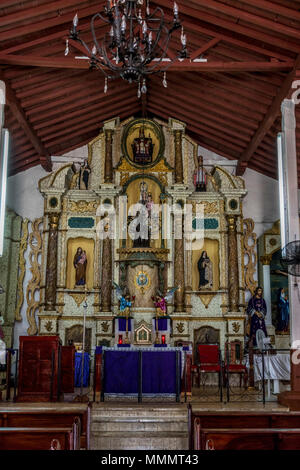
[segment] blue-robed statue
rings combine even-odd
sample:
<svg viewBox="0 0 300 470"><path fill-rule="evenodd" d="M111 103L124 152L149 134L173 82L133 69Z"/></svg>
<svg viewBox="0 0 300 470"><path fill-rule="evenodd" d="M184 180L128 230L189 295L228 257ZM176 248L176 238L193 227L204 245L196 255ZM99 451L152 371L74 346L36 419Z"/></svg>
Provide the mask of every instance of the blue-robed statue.
<svg viewBox="0 0 300 470"><path fill-rule="evenodd" d="M119 306L120 311L120 315L123 316L129 317L130 315L130 309L134 303L135 297L136 296L132 296L132 297L128 294L123 294L121 289L119 285L114 282L113 283L114 287L116 290L117 297L120 302L120 308Z"/></svg>
<svg viewBox="0 0 300 470"><path fill-rule="evenodd" d="M264 333L266 337L268 336L265 324L265 317L267 313L267 308L265 300L263 298L263 290L261 287L257 287L253 296L249 301L246 313L248 314L249 321L248 324L248 331L247 331L249 339L253 341L253 346L257 346L256 339L256 334L257 330L261 329Z"/></svg>
<svg viewBox="0 0 300 470"><path fill-rule="evenodd" d="M285 297L285 292L284 288L280 287L278 290L277 295L277 304L278 318L277 331L282 332L287 332L289 327L289 302L286 296Z"/></svg>

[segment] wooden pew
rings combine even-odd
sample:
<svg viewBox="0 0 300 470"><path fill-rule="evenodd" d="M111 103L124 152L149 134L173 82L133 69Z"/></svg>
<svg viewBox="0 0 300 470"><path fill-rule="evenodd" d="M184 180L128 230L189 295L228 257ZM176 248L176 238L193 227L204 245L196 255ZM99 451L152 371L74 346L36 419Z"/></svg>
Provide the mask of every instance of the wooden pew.
<svg viewBox="0 0 300 470"><path fill-rule="evenodd" d="M259 428L255 429L234 429L230 428L218 429L208 429L202 428L200 432L200 450L300 450L300 429L284 428L263 429Z"/></svg>
<svg viewBox="0 0 300 470"><path fill-rule="evenodd" d="M75 427L74 431L77 442L77 447L80 448L89 449L90 417L90 406L82 408L71 408L65 407L61 410L57 408L31 407L18 407L18 405L14 405L14 407L5 407L0 406L0 427L8 428L13 427L20 428L25 427L48 428L70 428Z"/></svg>
<svg viewBox="0 0 300 470"><path fill-rule="evenodd" d="M0 450L50 450L51 446L51 443L58 443L57 446L59 450L76 450L78 449L73 429L67 428L47 428L43 427L39 428L33 427L2 427L0 430Z"/></svg>

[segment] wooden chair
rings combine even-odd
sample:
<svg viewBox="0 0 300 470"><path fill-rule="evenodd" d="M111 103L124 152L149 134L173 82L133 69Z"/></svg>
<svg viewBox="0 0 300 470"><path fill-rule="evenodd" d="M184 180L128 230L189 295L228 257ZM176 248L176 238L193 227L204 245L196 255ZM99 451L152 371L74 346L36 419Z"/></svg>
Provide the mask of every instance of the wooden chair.
<svg viewBox="0 0 300 470"><path fill-rule="evenodd" d="M225 356L224 360L225 366L223 370L223 382L225 387L227 383L227 379L229 382L229 374L239 374L240 378L240 388L242 384L242 380L243 378L245 388L247 387L248 379L248 371L246 366L242 362L243 351L242 348L242 342L239 340L235 340L230 342L227 341L225 344Z"/></svg>
<svg viewBox="0 0 300 470"><path fill-rule="evenodd" d="M221 391L222 396L222 365L221 352L218 343L214 344L204 343L198 343L197 346L198 374L199 372L199 384L201 380L201 375L209 373L214 373L218 374L219 382L219 387Z"/></svg>

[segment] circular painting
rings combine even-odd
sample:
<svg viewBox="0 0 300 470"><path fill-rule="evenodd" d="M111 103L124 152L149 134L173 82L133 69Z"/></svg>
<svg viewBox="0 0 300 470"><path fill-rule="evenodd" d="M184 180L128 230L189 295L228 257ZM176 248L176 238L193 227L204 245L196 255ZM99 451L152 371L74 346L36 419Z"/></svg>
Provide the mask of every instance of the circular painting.
<svg viewBox="0 0 300 470"><path fill-rule="evenodd" d="M163 155L164 149L164 136L161 128L155 121L144 119L138 119L133 121L132 121L125 127L122 142L122 150L125 157L133 166L141 168L148 168L155 165L160 160Z"/></svg>

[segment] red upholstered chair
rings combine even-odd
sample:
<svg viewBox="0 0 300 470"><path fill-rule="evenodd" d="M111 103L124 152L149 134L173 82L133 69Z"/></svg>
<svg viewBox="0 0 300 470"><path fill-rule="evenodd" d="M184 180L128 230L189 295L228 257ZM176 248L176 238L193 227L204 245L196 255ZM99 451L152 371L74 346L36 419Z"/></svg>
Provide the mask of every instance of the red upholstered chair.
<svg viewBox="0 0 300 470"><path fill-rule="evenodd" d="M213 344L201 343L197 345L197 353L199 376L199 383L202 375L208 373L217 373L219 378L219 387L222 388L222 365L221 354L219 344Z"/></svg>
<svg viewBox="0 0 300 470"><path fill-rule="evenodd" d="M248 377L248 371L246 365L242 364L242 355L243 357L242 348L242 343L238 340L233 340L235 341L225 343L225 351L224 366L223 377L224 387L227 383L227 379L229 382L229 374L240 374L240 388L242 384L242 379L243 379L245 388L247 387Z"/></svg>

